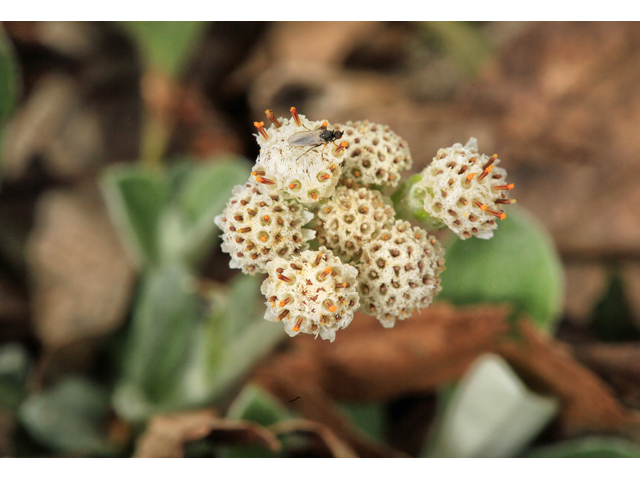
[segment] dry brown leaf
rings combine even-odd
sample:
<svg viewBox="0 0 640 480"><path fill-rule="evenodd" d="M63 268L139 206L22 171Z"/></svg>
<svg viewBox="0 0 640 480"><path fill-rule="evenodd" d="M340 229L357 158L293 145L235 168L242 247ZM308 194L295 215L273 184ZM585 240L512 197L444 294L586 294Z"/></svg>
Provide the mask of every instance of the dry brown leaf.
<svg viewBox="0 0 640 480"><path fill-rule="evenodd" d="M189 442L202 439L206 437L213 442L225 445L261 445L275 452L280 449L280 444L273 432L251 422L226 420L219 417L211 409L155 416L151 419L144 433L138 438L135 451L133 456L140 458L178 458L184 456L185 445Z"/></svg>
<svg viewBox="0 0 640 480"><path fill-rule="evenodd" d="M102 336L118 327L125 318L134 281L134 270L109 219L96 184L90 183L72 191L50 191L41 197L37 206L35 227L30 237L27 253L33 285L33 312L37 335L46 346L53 349L63 347L78 341Z"/></svg>
<svg viewBox="0 0 640 480"><path fill-rule="evenodd" d="M405 395L432 390L461 378L473 361L483 353L494 352L506 358L533 389L559 397L563 408L558 419L560 430L566 433L616 431L640 427L638 413L624 407L613 395L610 387L572 357L567 346L541 333L527 321L521 322L519 335L513 336L507 320L509 308L493 307L480 307L457 309L445 304L436 304L387 330L374 319L358 315L350 327L340 333L332 345L307 337L291 340L289 350L275 355L255 372L255 380L284 401L300 396L292 405L305 417L326 424L337 434L348 441L361 456L356 443L360 440L347 420L340 415L332 401L389 401Z"/></svg>

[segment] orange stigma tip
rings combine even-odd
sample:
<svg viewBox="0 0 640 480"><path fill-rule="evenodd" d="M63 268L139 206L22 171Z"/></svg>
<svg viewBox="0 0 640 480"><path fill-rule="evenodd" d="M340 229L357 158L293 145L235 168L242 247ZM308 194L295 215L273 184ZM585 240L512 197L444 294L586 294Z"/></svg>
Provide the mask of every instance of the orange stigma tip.
<svg viewBox="0 0 640 480"><path fill-rule="evenodd" d="M503 212L499 211L487 210L487 214L488 213L501 219L502 220L504 220L506 218L506 214Z"/></svg>
<svg viewBox="0 0 640 480"><path fill-rule="evenodd" d="M301 126L301 122L298 115L297 111L295 107L291 107L290 111L294 120L295 121L297 126Z"/></svg>
<svg viewBox="0 0 640 480"><path fill-rule="evenodd" d="M264 122L254 122L254 126L258 129L259 133L262 135L265 140L269 140L269 137L265 129L264 128Z"/></svg>
<svg viewBox="0 0 640 480"><path fill-rule="evenodd" d="M506 185L501 185L493 186L492 189L495 190L511 190L514 188L514 184L510 184Z"/></svg>
<svg viewBox="0 0 640 480"><path fill-rule="evenodd" d="M334 305L332 305L328 307L329 311L332 313L334 313L337 309L338 308Z"/></svg>
<svg viewBox="0 0 640 480"><path fill-rule="evenodd" d="M341 142L334 152L334 154L338 154L339 153L347 147L348 147L349 143L345 141Z"/></svg>
<svg viewBox="0 0 640 480"><path fill-rule="evenodd" d="M260 239L262 242L266 242L267 240L267 235L264 235L260 237Z"/></svg>
<svg viewBox="0 0 640 480"><path fill-rule="evenodd" d="M270 218L269 215L264 215L263 219L266 221L269 221Z"/></svg>
<svg viewBox="0 0 640 480"><path fill-rule="evenodd" d="M298 325L294 325L296 326L292 327L292 330L295 332L299 332L300 328Z"/></svg>
<svg viewBox="0 0 640 480"><path fill-rule="evenodd" d="M256 170L258 171L254 171L250 174L253 176L264 176L266 172L264 171L260 171Z"/></svg>
<svg viewBox="0 0 640 480"><path fill-rule="evenodd" d="M481 175L478 177L478 181L482 180L483 179L492 171L493 167L493 165L490 165L486 168L485 168Z"/></svg>
<svg viewBox="0 0 640 480"><path fill-rule="evenodd" d="M259 183L267 185L275 185L275 182L272 180L262 177L258 175L257 177L256 175L256 181Z"/></svg>
<svg viewBox="0 0 640 480"><path fill-rule="evenodd" d="M296 184L292 183L290 185L289 183L289 188L293 190L294 189L296 188Z"/></svg>
<svg viewBox="0 0 640 480"><path fill-rule="evenodd" d="M483 211L485 211L487 210L487 206L483 204L478 201L474 201L473 203L479 208Z"/></svg>
<svg viewBox="0 0 640 480"><path fill-rule="evenodd" d="M277 119L271 111L272 110L266 110L265 112L267 116L267 118L277 127L275 128L279 128L282 126L281 125Z"/></svg>
<svg viewBox="0 0 640 480"><path fill-rule="evenodd" d="M318 196L315 192L311 192L311 197L314 199L312 200L317 200Z"/></svg>
<svg viewBox="0 0 640 480"><path fill-rule="evenodd" d="M471 173L466 176L465 185L469 185L471 181L476 175L476 173Z"/></svg>

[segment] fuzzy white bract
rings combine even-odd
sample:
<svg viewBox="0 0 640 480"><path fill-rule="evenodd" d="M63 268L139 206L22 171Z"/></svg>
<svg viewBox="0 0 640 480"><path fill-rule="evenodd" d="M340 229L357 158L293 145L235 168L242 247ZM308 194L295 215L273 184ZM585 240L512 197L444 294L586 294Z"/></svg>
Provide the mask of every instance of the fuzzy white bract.
<svg viewBox="0 0 640 480"><path fill-rule="evenodd" d="M275 322L282 321L286 332L292 337L301 332L315 335L333 342L337 331L348 326L359 306L359 297L357 291L357 268L343 263L326 248L321 247L318 251L308 250L288 260L276 259L268 263L268 278L263 282L261 290L267 299L267 311L264 319Z"/></svg>
<svg viewBox="0 0 640 480"><path fill-rule="evenodd" d="M478 145L476 138L471 138L465 146L457 142L451 147L439 150L431 163L422 173L423 179L415 186L425 192L424 208L431 217L438 219L463 239L473 236L483 239L491 238L498 222L506 217L503 207L516 201L508 199L509 191L513 188L513 184L506 184L506 170L497 166L500 161L495 154L492 158L478 152Z"/></svg>

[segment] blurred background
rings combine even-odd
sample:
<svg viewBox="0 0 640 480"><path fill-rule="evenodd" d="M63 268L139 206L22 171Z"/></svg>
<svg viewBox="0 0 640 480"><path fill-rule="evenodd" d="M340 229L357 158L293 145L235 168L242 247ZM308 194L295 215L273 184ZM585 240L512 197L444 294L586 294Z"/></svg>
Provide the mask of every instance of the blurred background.
<svg viewBox="0 0 640 480"><path fill-rule="evenodd" d="M414 22L150 23L3 22L0 37L0 456L215 456L426 457L430 456L635 457L640 454L640 193L640 29L637 23ZM263 321L262 279L230 270L212 219L223 209L234 185L244 183L258 154L253 121L265 121L265 109L287 117L291 106L310 118L341 122L363 120L387 124L410 144L415 174L428 165L438 149L477 137L481 153L499 154L518 202L490 241L441 238L448 250L442 292L436 303L388 331L370 317L360 316L332 342L284 335L281 326Z"/></svg>

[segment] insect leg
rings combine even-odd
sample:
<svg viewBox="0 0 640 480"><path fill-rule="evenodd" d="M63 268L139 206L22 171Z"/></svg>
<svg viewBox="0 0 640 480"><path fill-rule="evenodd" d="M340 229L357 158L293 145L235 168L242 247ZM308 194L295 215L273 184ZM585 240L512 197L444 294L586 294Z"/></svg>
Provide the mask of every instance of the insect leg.
<svg viewBox="0 0 640 480"><path fill-rule="evenodd" d="M318 145L314 145L298 157L297 157L295 161L300 160L298 159L305 155L310 151L316 148L317 148Z"/></svg>

